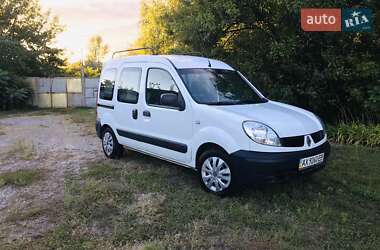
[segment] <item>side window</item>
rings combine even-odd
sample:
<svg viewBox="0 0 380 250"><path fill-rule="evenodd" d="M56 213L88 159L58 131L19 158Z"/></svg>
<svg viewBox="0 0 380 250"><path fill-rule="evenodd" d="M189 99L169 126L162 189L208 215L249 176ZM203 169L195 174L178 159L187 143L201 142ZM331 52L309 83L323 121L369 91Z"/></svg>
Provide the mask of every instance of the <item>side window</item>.
<svg viewBox="0 0 380 250"><path fill-rule="evenodd" d="M120 102L136 104L138 102L139 94L139 90L142 72L142 68L126 68L122 70L119 83L118 85L117 100Z"/></svg>
<svg viewBox="0 0 380 250"><path fill-rule="evenodd" d="M100 89L99 98L105 100L112 100L113 98L114 87L116 75L116 69L108 69L110 70L106 70L102 75L100 82Z"/></svg>
<svg viewBox="0 0 380 250"><path fill-rule="evenodd" d="M169 105L166 103L162 103L162 94L173 94L179 97L179 91L174 81L169 72L165 70L152 68L154 69L149 69L148 73L147 82L146 97L146 101L148 105L169 106L175 106L173 105Z"/></svg>

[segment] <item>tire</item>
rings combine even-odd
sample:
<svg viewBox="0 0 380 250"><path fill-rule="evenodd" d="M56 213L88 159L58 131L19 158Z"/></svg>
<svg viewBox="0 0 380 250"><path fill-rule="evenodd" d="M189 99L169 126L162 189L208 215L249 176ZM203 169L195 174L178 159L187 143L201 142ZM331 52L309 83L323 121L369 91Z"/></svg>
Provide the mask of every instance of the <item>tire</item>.
<svg viewBox="0 0 380 250"><path fill-rule="evenodd" d="M206 191L220 196L224 196L232 194L236 190L237 186L237 182L233 165L231 163L230 158L228 154L221 150L216 149L212 149L202 153L199 159L199 163L197 167L199 179L202 186Z"/></svg>
<svg viewBox="0 0 380 250"><path fill-rule="evenodd" d="M102 133L102 145L103 151L106 157L112 159L117 159L121 157L123 153L124 149L122 145L119 144L116 137L113 132L111 128L106 128Z"/></svg>

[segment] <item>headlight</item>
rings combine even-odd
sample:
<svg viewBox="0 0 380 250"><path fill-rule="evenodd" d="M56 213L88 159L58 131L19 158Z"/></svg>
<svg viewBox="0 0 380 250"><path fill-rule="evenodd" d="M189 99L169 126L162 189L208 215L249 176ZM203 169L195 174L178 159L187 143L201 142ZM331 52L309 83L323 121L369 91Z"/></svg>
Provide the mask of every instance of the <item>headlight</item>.
<svg viewBox="0 0 380 250"><path fill-rule="evenodd" d="M249 121L247 121L243 123L243 128L245 132L251 139L257 143L266 145L275 146L281 146L280 140L278 136L275 131L268 126L264 124L257 122Z"/></svg>

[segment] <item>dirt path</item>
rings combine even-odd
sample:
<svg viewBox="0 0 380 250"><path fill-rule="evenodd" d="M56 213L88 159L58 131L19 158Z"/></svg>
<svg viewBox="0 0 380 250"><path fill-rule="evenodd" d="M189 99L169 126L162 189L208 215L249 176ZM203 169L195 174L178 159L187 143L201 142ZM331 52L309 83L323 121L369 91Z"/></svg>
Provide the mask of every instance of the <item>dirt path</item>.
<svg viewBox="0 0 380 250"><path fill-rule="evenodd" d="M55 223L47 215L52 208L63 202L65 176L77 174L86 162L97 160L103 158L99 140L93 133L89 133L84 125L72 123L69 115L52 114L39 116L19 116L0 119L0 174L25 169L37 170L42 176L39 180L25 187L17 187L10 185L0 186L0 242L30 239L38 237L53 227Z"/></svg>

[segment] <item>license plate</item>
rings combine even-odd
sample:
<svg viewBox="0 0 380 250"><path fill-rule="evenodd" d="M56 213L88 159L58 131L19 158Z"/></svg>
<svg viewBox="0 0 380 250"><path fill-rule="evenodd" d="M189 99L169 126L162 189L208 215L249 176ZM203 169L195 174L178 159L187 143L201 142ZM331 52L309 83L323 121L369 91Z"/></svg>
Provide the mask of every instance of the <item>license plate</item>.
<svg viewBox="0 0 380 250"><path fill-rule="evenodd" d="M323 162L324 160L324 153L323 153L313 156L301 159L300 160L299 166L299 170L303 170L319 164Z"/></svg>

